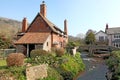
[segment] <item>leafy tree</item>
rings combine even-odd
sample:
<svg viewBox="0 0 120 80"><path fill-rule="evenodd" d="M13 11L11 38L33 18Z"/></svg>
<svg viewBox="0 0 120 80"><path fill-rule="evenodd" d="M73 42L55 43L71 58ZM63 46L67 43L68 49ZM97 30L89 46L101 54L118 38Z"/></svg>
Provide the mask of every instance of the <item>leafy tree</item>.
<svg viewBox="0 0 120 80"><path fill-rule="evenodd" d="M3 35L0 35L0 49L4 49L9 47L11 43L11 40Z"/></svg>
<svg viewBox="0 0 120 80"><path fill-rule="evenodd" d="M67 46L68 47L76 47L77 46L84 45L84 40L78 37L70 36L69 35L69 40Z"/></svg>
<svg viewBox="0 0 120 80"><path fill-rule="evenodd" d="M93 32L90 32L87 36L86 34L85 43L88 44L94 44L96 39L95 40L95 36Z"/></svg>
<svg viewBox="0 0 120 80"><path fill-rule="evenodd" d="M86 34L87 35L92 32L94 34L97 32L91 29L89 29Z"/></svg>
<svg viewBox="0 0 120 80"><path fill-rule="evenodd" d="M71 41L72 42L68 42L67 46L69 47L73 47L77 46L75 42Z"/></svg>
<svg viewBox="0 0 120 80"><path fill-rule="evenodd" d="M85 42L86 44L90 45L89 50L89 56L93 56L93 52L94 54L92 46L95 42L95 36L93 32L90 32L90 33L86 35Z"/></svg>

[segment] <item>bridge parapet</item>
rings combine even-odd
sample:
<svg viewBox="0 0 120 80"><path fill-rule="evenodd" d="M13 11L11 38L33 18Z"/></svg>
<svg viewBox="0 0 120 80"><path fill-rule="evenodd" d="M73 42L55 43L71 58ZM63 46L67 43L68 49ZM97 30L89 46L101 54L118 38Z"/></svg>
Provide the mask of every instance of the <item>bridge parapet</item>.
<svg viewBox="0 0 120 80"><path fill-rule="evenodd" d="M95 45L89 46L91 45L88 45L84 46L79 46L78 50L82 51L80 50L84 51L85 50L89 51L90 48L95 51L98 50L104 50L111 51L109 50L113 51L116 50L120 50L120 48L115 47L111 46L107 46L103 45L104 46Z"/></svg>

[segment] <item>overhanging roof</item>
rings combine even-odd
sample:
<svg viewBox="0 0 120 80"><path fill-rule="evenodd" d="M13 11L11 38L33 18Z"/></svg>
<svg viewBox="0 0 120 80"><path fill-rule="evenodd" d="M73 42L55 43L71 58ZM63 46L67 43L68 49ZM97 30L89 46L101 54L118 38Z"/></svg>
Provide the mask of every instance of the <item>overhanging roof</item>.
<svg viewBox="0 0 120 80"><path fill-rule="evenodd" d="M19 40L14 43L16 44L40 44L45 42L49 36L51 34L47 33L25 33L25 35L19 39Z"/></svg>

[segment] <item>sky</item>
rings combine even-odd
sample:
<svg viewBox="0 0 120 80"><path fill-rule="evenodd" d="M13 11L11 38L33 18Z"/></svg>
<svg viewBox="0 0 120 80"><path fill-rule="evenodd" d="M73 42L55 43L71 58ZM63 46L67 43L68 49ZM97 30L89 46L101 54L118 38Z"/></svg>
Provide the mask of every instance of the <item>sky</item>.
<svg viewBox="0 0 120 80"><path fill-rule="evenodd" d="M120 0L44 0L47 7L47 18L56 25L63 30L64 28L64 20L67 19L68 23L68 29L69 35L75 36L78 34L86 34L86 32L90 29L94 30L98 32L100 30L105 30L105 26L107 22L110 28L111 27L120 27ZM38 12L40 12L40 4L41 4L43 0L1 0L0 3L0 17L4 17L14 19L20 21L25 17L27 18L29 23L31 23L33 19L34 19Z"/></svg>

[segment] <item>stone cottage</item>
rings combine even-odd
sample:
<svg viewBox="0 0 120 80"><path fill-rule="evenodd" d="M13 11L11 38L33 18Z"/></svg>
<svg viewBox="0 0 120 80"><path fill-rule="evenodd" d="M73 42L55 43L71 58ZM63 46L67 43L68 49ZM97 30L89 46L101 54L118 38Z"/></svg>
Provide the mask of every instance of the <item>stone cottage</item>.
<svg viewBox="0 0 120 80"><path fill-rule="evenodd" d="M68 39L68 35L67 24L67 20L64 21L64 31L63 31L55 25L50 21L47 19L46 14L47 10L46 9L46 5L43 1L42 4L40 6L40 13L37 13L36 17L34 19L28 27L27 24L27 19L25 18L23 19L22 26L22 32L18 34L18 39L15 43L17 50L17 52L21 52L25 54L26 56L30 56L30 54L31 50L36 49L42 49L47 51L51 51L52 46L53 47L59 48L63 47L61 48L65 47L66 43L67 45Z"/></svg>

